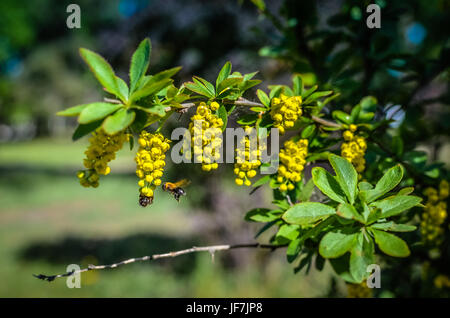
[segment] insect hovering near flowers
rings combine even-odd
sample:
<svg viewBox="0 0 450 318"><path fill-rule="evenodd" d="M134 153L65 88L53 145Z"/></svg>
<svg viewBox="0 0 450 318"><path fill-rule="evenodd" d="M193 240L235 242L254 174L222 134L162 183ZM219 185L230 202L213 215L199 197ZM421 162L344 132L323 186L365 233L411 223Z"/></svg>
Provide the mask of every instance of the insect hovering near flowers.
<svg viewBox="0 0 450 318"><path fill-rule="evenodd" d="M187 195L186 194L185 190L181 187L187 186L191 182L187 179L183 179L179 181L174 183L170 182L165 182L162 186L163 190L171 193L178 202L180 197L180 196L185 195Z"/></svg>

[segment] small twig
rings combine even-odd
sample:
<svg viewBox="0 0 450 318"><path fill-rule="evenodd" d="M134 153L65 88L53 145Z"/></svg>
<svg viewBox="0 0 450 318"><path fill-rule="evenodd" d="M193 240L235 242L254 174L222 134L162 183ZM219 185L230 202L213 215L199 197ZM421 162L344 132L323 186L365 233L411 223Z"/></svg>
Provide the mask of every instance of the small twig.
<svg viewBox="0 0 450 318"><path fill-rule="evenodd" d="M44 280L51 282L57 278L67 277L85 272L92 270L114 269L120 266L138 262L149 261L164 258L171 258L187 254L198 252L209 252L213 256L215 252L220 251L242 248L261 248L274 250L278 248L286 247L286 245L275 245L255 243L251 243L249 244L221 245L217 245L201 247L194 247L187 249L160 254L154 254L149 256L145 256L137 258L133 258L116 263L108 265L90 265L86 268L81 269L77 271L68 272L63 274L53 275L50 276L42 274L37 275L33 274L33 276L39 279Z"/></svg>
<svg viewBox="0 0 450 318"><path fill-rule="evenodd" d="M293 204L291 199L289 195L287 193L286 198L290 206L291 206L295 205Z"/></svg>
<svg viewBox="0 0 450 318"><path fill-rule="evenodd" d="M118 104L122 104L122 102L120 100L108 98L106 97L104 97L104 101L111 103Z"/></svg>

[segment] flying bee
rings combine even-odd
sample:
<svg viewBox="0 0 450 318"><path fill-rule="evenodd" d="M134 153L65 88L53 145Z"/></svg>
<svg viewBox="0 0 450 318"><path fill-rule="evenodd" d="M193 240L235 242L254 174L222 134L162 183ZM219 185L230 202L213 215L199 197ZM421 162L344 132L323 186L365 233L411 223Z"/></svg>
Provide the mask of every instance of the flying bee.
<svg viewBox="0 0 450 318"><path fill-rule="evenodd" d="M151 197L145 196L142 194L140 194L139 199L139 203L142 207L146 207L148 205L152 204L153 200L153 196Z"/></svg>
<svg viewBox="0 0 450 318"><path fill-rule="evenodd" d="M165 191L172 193L172 194L177 201L179 201L180 196L185 195L186 195L186 191L181 187L186 186L191 182L187 179L183 179L179 181L174 183L170 182L166 182L162 185L162 189Z"/></svg>

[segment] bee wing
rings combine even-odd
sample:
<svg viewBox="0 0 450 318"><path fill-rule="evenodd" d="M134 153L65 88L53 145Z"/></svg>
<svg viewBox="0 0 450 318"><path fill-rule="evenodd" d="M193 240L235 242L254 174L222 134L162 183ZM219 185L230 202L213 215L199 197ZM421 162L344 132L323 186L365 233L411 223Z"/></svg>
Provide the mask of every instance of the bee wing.
<svg viewBox="0 0 450 318"><path fill-rule="evenodd" d="M183 179L179 181L175 183L174 183L176 187L183 187L188 185L192 182L191 181L187 179Z"/></svg>

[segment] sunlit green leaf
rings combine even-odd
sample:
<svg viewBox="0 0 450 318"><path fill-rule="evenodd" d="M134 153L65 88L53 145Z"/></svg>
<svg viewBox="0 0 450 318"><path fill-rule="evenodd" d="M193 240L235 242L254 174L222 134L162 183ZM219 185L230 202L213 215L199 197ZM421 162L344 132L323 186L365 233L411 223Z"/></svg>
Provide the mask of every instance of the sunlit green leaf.
<svg viewBox="0 0 450 318"><path fill-rule="evenodd" d="M119 104L115 104L100 102L90 104L82 110L78 119L79 124L85 124L99 120L104 118L110 114L123 107L123 105Z"/></svg>

